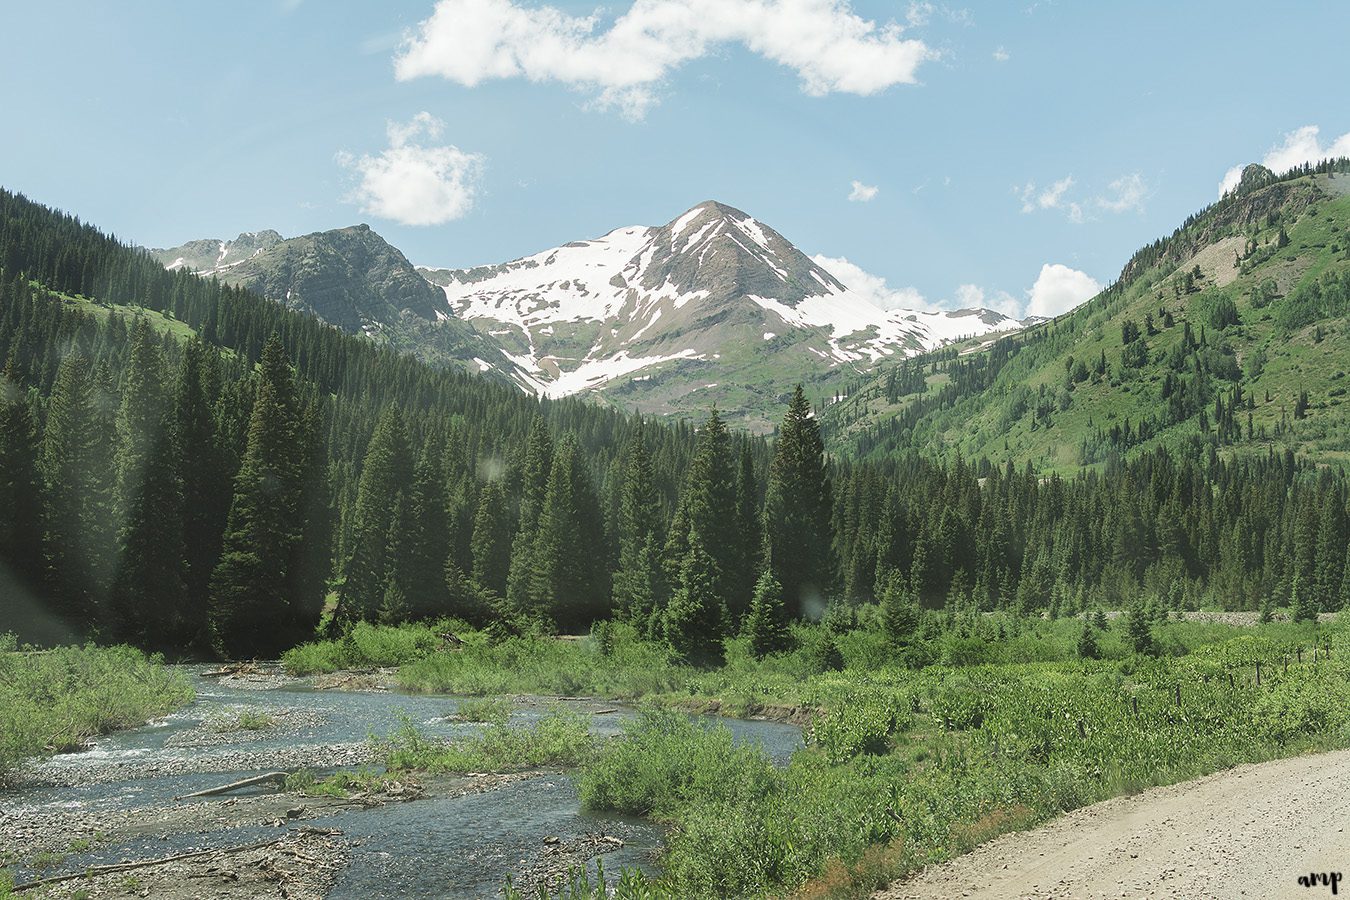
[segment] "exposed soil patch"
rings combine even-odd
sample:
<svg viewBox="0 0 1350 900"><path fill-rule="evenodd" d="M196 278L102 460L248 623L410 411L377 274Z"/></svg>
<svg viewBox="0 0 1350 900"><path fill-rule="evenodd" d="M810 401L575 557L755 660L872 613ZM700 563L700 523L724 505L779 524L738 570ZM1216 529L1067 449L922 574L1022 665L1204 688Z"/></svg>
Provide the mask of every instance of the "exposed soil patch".
<svg viewBox="0 0 1350 900"><path fill-rule="evenodd" d="M876 895L877 900L935 900L956 897L987 898L1253 897L1268 898L1319 896L1297 880L1314 872L1344 871L1350 855L1350 811L1340 800L1350 788L1350 750L1240 766L1186 783L1158 788L1081 808L1032 831L1004 835L944 864L932 866Z"/></svg>

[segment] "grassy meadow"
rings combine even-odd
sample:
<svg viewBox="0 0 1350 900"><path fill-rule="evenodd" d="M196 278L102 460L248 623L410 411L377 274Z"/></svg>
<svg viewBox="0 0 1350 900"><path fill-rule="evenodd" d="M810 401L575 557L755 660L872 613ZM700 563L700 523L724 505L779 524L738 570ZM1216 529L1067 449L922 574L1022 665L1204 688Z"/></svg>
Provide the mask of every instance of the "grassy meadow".
<svg viewBox="0 0 1350 900"><path fill-rule="evenodd" d="M659 881L625 872L608 886L620 896L754 896L863 897L892 878L1080 805L1252 761L1350 745L1350 636L1339 623L1237 626L1161 619L1148 624L1149 652L1141 653L1126 621L1030 620L1008 616L932 617L905 648L888 645L869 607L851 621L794 626L795 649L755 660L744 640L728 641L726 665L702 670L675 663L664 647L637 639L626 626L603 626L585 640L524 635L497 640L454 623L396 628L360 626L349 641L387 662L422 635L455 626L464 646L403 659L398 678L407 689L494 697L515 693L606 697L638 702L643 710L618 739L597 743L586 737L584 723L557 712L531 730L503 720L500 701L485 701L471 713L490 721L482 736L454 746L429 741L407 726L384 742L390 767L436 771L501 771L538 765L574 765L586 808L650 817L670 825ZM806 746L785 766L775 766L757 746L734 744L729 729L687 715L692 710L806 720ZM285 658L293 672L330 658L338 641L299 647ZM557 896L602 896L604 889L580 877Z"/></svg>

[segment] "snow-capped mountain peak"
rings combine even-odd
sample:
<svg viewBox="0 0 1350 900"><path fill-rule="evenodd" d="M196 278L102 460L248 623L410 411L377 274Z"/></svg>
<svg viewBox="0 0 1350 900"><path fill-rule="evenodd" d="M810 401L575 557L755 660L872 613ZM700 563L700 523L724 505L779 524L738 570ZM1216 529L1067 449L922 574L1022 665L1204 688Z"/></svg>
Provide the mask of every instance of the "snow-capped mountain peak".
<svg viewBox="0 0 1350 900"><path fill-rule="evenodd" d="M768 225L731 206L712 200L698 204L662 226L624 226L595 239L573 242L500 265L458 269L421 269L422 274L444 290L449 311L493 335L520 368L515 377L527 388L552 396L599 390L622 390L647 407L640 395L684 395L716 385L736 384L739 371L747 382L763 382L766 371L782 370L782 377L753 387L779 389L778 381L813 380L841 367L859 371L888 356L912 354L958 338L1019 327L1016 321L989 310L958 311L883 310L861 297Z"/></svg>

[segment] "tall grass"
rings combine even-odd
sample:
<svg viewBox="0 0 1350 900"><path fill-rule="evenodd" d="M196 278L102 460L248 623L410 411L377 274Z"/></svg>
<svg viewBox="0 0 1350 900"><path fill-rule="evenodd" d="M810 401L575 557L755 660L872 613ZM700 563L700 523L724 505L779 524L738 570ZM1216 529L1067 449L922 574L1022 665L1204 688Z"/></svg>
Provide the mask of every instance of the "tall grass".
<svg viewBox="0 0 1350 900"><path fill-rule="evenodd" d="M116 729L138 725L189 702L194 694L185 676L164 667L161 660L128 647L66 647L43 651L19 651L12 636L0 636L0 781L6 780L23 759L78 748L90 737Z"/></svg>
<svg viewBox="0 0 1350 900"><path fill-rule="evenodd" d="M532 726L513 726L505 724L489 724L478 735L451 742L430 739L421 734L411 722L405 720L395 732L384 739L377 739L376 744L388 769L422 771L435 773L498 772L528 769L543 766L575 766L587 759L594 749L595 743L589 732L588 720L582 714L555 708Z"/></svg>
<svg viewBox="0 0 1350 900"><path fill-rule="evenodd" d="M285 652L282 657L283 666L289 674L297 675L328 673L348 669L401 666L423 658L435 652L442 644L441 633L463 630L461 623L445 620L432 623L412 623L396 626L386 626L359 622L340 638L306 643Z"/></svg>
<svg viewBox="0 0 1350 900"><path fill-rule="evenodd" d="M674 713L648 712L627 726L624 737L603 747L581 770L580 793L589 808L644 814L671 823L660 887L674 897L766 896L863 897L894 877L965 850L1004 831L1024 827L1084 804L1225 768L1309 750L1350 745L1350 709L1341 700L1350 690L1350 642L1339 628L1317 638L1334 653L1312 662L1310 629L1243 629L1243 636L1215 643L1208 625L1178 635L1196 648L1187 656L898 669L848 670L809 678L798 695L817 700L825 708L808 733L811 741L784 767L776 768L755 748L734 745L725 730L703 726ZM1261 685L1255 683L1255 661L1264 661Z"/></svg>

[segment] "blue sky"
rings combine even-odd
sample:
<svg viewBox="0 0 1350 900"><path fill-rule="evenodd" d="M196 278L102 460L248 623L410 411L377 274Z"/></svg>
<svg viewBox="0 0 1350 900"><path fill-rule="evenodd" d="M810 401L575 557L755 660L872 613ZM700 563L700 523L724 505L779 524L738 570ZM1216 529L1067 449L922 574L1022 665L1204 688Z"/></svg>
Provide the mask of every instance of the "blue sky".
<svg viewBox="0 0 1350 900"><path fill-rule="evenodd" d="M826 257L880 303L946 305L980 302L1014 311L1055 312L1116 275L1130 253L1215 199L1231 166L1265 158L1277 164L1329 151L1350 152L1350 105L1344 100L1343 39L1350 30L1350 4L1298 3L1295 11L1241 2L1014 2L957 4L814 0L616 0L606 6L568 0L407 0L380 4L322 0L258 0L227 5L146 0L129 4L46 0L0 8L0 83L5 84L0 184L77 214L136 243L159 246L271 227L288 236L366 221L420 265L459 266L498 262L629 224L662 224L703 199L722 200L773 226L806 252Z"/></svg>

